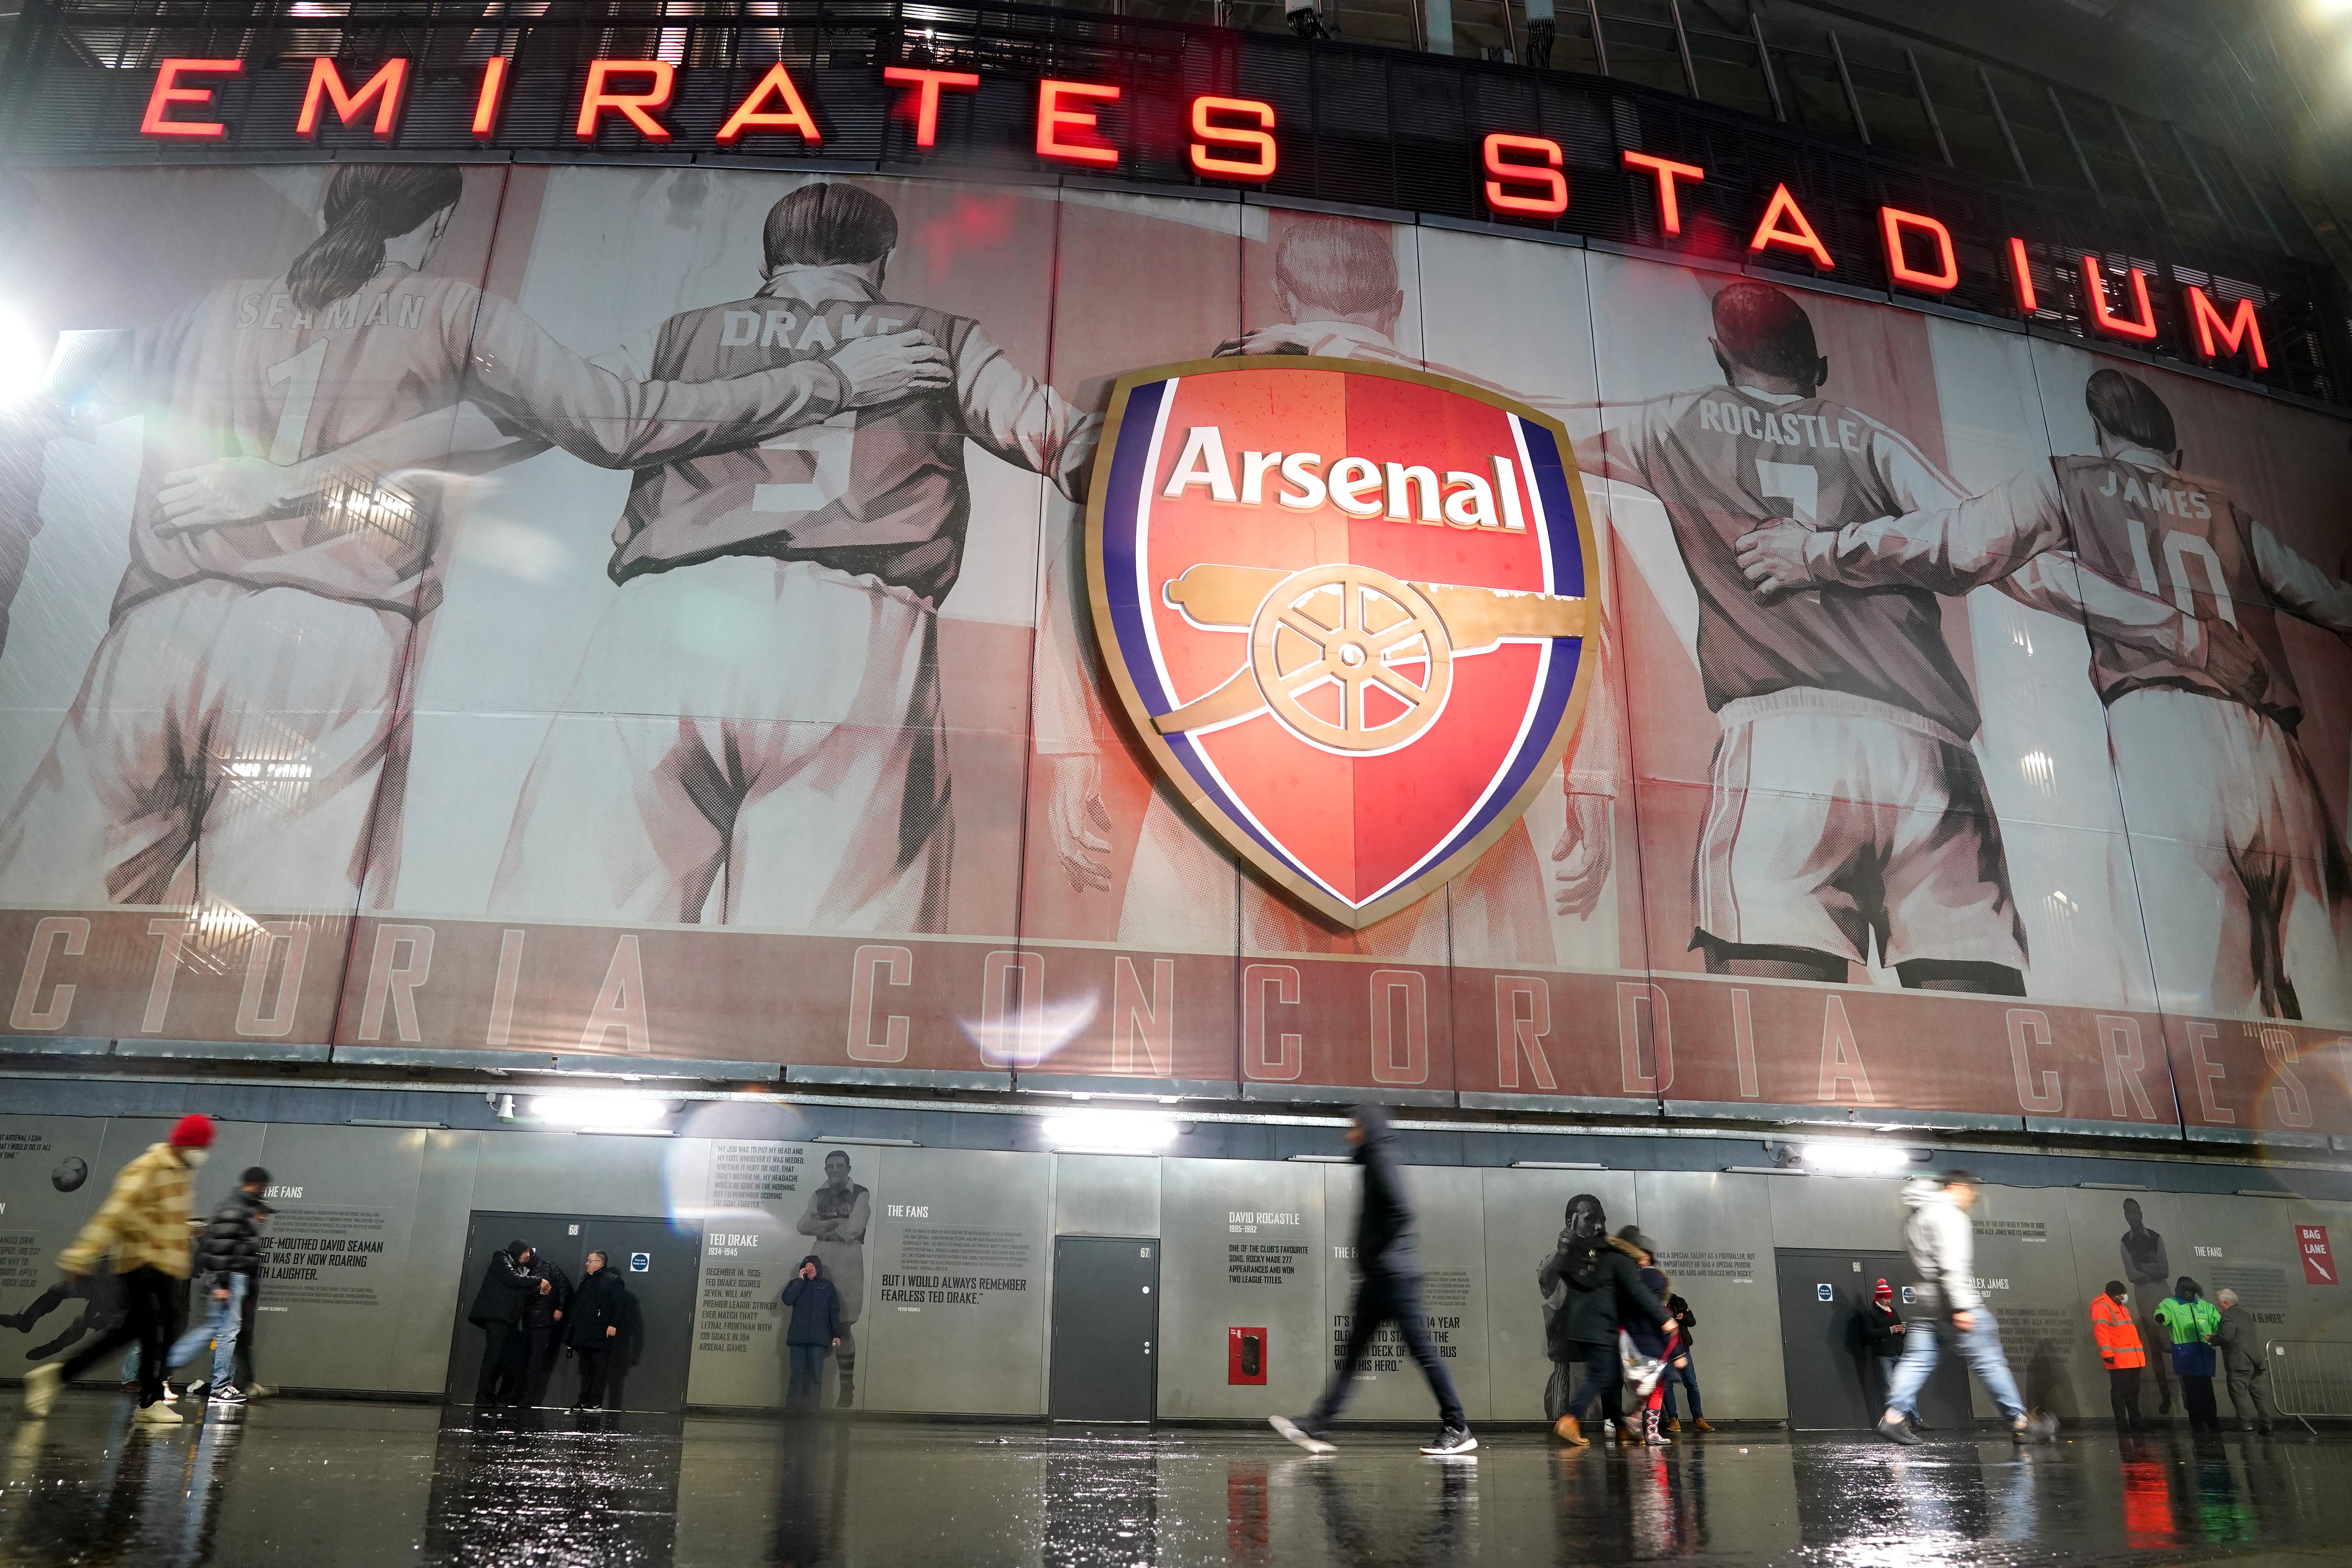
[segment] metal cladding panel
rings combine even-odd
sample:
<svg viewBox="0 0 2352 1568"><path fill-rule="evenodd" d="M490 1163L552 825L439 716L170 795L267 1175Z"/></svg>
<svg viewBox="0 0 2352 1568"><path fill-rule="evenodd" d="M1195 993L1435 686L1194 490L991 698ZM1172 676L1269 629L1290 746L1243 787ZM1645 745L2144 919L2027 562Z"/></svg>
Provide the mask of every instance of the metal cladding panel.
<svg viewBox="0 0 2352 1568"><path fill-rule="evenodd" d="M1405 1200L1412 1211L1422 1270L1422 1306L1431 1339L1473 1421L1486 1418L1490 1409L1488 1270L1483 1210L1484 1173L1471 1168L1402 1166ZM1325 1256L1327 1308L1326 1367L1335 1367L1349 1331L1358 1274L1351 1243L1360 1205L1361 1171L1351 1165L1325 1165L1325 1210L1338 1221ZM1412 1420L1435 1415L1426 1381L1391 1324L1376 1334L1345 1415L1351 1419Z"/></svg>
<svg viewBox="0 0 2352 1568"><path fill-rule="evenodd" d="M704 1247L694 1349L688 1391L688 1404L768 1408L782 1405L790 1369L785 1336L792 1316L780 1296L812 1249L813 1239L802 1232L815 1189L824 1184L826 1146L793 1142L716 1141L709 1143L699 1183ZM866 1246L857 1245L854 1255L844 1247L826 1264L847 1310L866 1300ZM849 1149L850 1181L862 1186L875 1179L871 1150Z"/></svg>
<svg viewBox="0 0 2352 1568"><path fill-rule="evenodd" d="M1786 1387L1779 1373L1780 1323L1769 1237L1771 1233L1770 1178L1723 1173L1642 1172L1636 1176L1638 1223L1657 1247L1659 1266L1697 1317L1691 1341L1702 1398L1710 1417L1778 1420L1787 1415Z"/></svg>
<svg viewBox="0 0 2352 1568"><path fill-rule="evenodd" d="M1547 1383L1559 1373L1547 1352L1547 1327L1559 1293L1545 1297L1538 1273L1558 1250L1567 1205L1575 1195L1588 1193L1599 1198L1612 1229L1635 1221L1635 1180L1632 1172L1489 1170L1483 1173L1483 1219L1489 1308L1488 1375L1490 1416L1503 1420L1539 1420L1545 1415Z"/></svg>
<svg viewBox="0 0 2352 1568"><path fill-rule="evenodd" d="M1054 1156L1054 1234L1107 1237L1158 1237L1160 1233L1162 1162L1151 1157L1063 1153Z"/></svg>
<svg viewBox="0 0 2352 1568"><path fill-rule="evenodd" d="M1159 1410L1162 1419L1260 1418L1275 1413L1303 1414L1322 1390L1329 1367L1324 1167L1311 1163L1170 1160L1162 1161L1162 1304ZM1265 1330L1266 1380L1263 1386L1228 1384L1228 1331L1234 1327Z"/></svg>
<svg viewBox="0 0 2352 1568"><path fill-rule="evenodd" d="M861 1321L860 1400L866 1409L1033 1415L1044 1414L1046 1331L1050 1310L1053 1163L1045 1156L1008 1152L889 1148L879 1151L866 1303Z"/></svg>
<svg viewBox="0 0 2352 1568"><path fill-rule="evenodd" d="M264 1225L264 1268L256 1297L256 1356L268 1355L264 1382L373 1391L405 1391L398 1327L419 1308L417 1286L438 1274L415 1256L418 1196L427 1134L421 1131L272 1124L259 1142L260 1163L271 1171L274 1214ZM224 1184L234 1184L236 1172L222 1172Z"/></svg>
<svg viewBox="0 0 2352 1568"><path fill-rule="evenodd" d="M478 1156L482 1145L500 1135L468 1131L425 1131L423 1134L410 1234L409 1279L405 1298L408 1310L396 1322L390 1339L394 1352L385 1387L420 1394L436 1394L445 1389L452 1342L451 1327L460 1310L470 1309L473 1290L480 1282L462 1279Z"/></svg>

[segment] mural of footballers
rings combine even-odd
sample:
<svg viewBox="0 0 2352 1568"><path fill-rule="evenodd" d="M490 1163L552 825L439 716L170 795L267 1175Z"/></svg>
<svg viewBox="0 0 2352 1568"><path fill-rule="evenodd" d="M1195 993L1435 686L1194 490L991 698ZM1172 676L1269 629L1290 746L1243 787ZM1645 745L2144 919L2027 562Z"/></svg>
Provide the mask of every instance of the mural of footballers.
<svg viewBox="0 0 2352 1568"><path fill-rule="evenodd" d="M1832 587L1764 605L1739 569L1734 542L1768 521L1790 520L1805 530L1858 522L1958 500L1962 492L1904 436L1866 414L1821 395L1831 372L1805 310L1783 289L1741 280L1715 294L1709 341L1724 382L1570 417L1585 472L1648 489L1663 505L1698 602L1697 658L1707 702L1723 727L1712 766L1712 799L1695 854L1696 948L1712 973L1843 983L1875 950L1909 987L2022 995L2026 950L1997 823L1969 739L1979 726L1974 694L1945 640L1936 599L1929 592L1860 593Z"/></svg>
<svg viewBox="0 0 2352 1568"><path fill-rule="evenodd" d="M607 468L699 455L779 435L944 377L938 349L919 334L872 335L833 354L700 386L623 377L589 364L504 300L427 268L465 193L464 174L447 165L343 164L326 189L322 233L278 276L224 282L120 355L105 399L117 412L145 416L130 552L108 631L50 750L0 826L0 898L46 904L218 902L279 910L353 906L363 876L395 861L399 798L409 750L403 690L416 627L436 606L445 556L435 481L408 465L447 451L461 402L499 425Z"/></svg>
<svg viewBox="0 0 2352 1568"><path fill-rule="evenodd" d="M825 1182L814 1190L795 1229L810 1238L813 1250L841 1296L841 1330L835 1352L838 1377L837 1408L854 1407L857 1348L854 1328L861 1313L866 1276L866 1241L872 1210L870 1189L852 1180L851 1157L836 1148L824 1156Z"/></svg>
<svg viewBox="0 0 2352 1568"><path fill-rule="evenodd" d="M1240 944L1244 951L1349 951L1435 963L1449 959L1449 925L1484 958L1501 963L1549 964L1556 959L1542 870L1525 822L1521 820L1446 890L1360 932L1332 934L1250 878L1242 879ZM1346 218L1287 216L1274 247L1274 291L1283 318L1215 346L1214 355L1279 353L1361 359L1427 369L1490 385L1491 379L1415 358L1397 346L1399 322L1405 305L1392 230L1386 225ZM1120 912L1119 941L1140 945L1210 951L1233 948L1232 863L1161 790L1153 793ZM1601 897L1614 859L1609 820L1621 766L1615 707L1606 679L1597 680L1564 781L1568 804L1566 828L1551 854L1558 868L1552 895L1563 914L1588 914Z"/></svg>
<svg viewBox="0 0 2352 1568"><path fill-rule="evenodd" d="M899 222L887 202L857 185L828 182L803 185L776 203L765 224L764 284L751 298L681 311L615 360L630 376L703 379L756 370L780 375L821 365L842 346L913 331L945 357L943 383L895 401L853 407L752 447L638 466L608 571L618 590L589 645L563 713L549 729L517 805L489 904L499 916L761 925L768 928L927 931L944 929L954 820L938 657L937 608L959 578L972 505L963 455L966 440L1077 497L1099 426L1005 356L976 321L888 297L885 285Z"/></svg>
<svg viewBox="0 0 2352 1568"><path fill-rule="evenodd" d="M2146 380L2106 367L2089 375L2083 393L2096 432L2097 455L2056 456L1976 498L1899 518L1858 519L1832 533L1762 529L1739 542L1744 573L1763 592L1864 590L1897 584L1954 595L2008 576L2047 552L2075 558L2083 588L2119 583L2171 603L2191 624L2175 643L2155 647L2121 640L2092 616L2090 678L2106 709L2108 740L2158 980L2169 1002L2193 1010L2337 1022L2352 1019L2345 955L2352 947L2352 882L2342 841L2295 734L2304 709L2277 622L2282 611L2338 634L2352 633L2352 588L2300 557L2224 488L2190 471L2171 409Z"/></svg>

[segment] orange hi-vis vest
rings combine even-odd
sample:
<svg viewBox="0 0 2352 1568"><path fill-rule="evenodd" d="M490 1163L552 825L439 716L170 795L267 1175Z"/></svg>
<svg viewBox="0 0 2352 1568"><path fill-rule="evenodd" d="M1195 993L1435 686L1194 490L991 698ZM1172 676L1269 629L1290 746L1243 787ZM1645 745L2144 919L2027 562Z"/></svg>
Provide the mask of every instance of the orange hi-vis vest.
<svg viewBox="0 0 2352 1568"><path fill-rule="evenodd" d="M2147 1362L2140 1334L2128 1309L2103 1292L2091 1302L2090 1313L2095 1342L2105 1366L2112 1371L2143 1367Z"/></svg>

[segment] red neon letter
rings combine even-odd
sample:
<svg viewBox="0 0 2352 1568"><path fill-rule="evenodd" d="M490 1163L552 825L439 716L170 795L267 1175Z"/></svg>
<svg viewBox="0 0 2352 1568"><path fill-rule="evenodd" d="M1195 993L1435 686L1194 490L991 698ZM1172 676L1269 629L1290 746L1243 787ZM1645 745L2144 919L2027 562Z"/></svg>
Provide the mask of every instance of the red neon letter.
<svg viewBox="0 0 2352 1568"><path fill-rule="evenodd" d="M917 88L916 125L916 145L927 148L935 145L940 93L943 87L969 90L977 89L981 82L978 74L895 67L885 68L884 77L887 83Z"/></svg>
<svg viewBox="0 0 2352 1568"><path fill-rule="evenodd" d="M1696 182L1704 180L1704 171L1698 167L1633 151L1627 151L1622 155L1624 167L1650 170L1656 178L1660 216L1664 232L1671 237L1682 233L1676 181L1682 178Z"/></svg>
<svg viewBox="0 0 2352 1568"><path fill-rule="evenodd" d="M717 134L716 140L722 144L733 142L747 131L795 131L811 145L821 142L821 133L802 99L784 63L777 61L741 102ZM763 111L758 107L772 95L782 100L782 110Z"/></svg>
<svg viewBox="0 0 2352 1568"><path fill-rule="evenodd" d="M347 93L333 59L323 57L316 58L297 126L298 135L315 136L318 128L322 100L331 100L341 123L350 125L372 97L377 103L373 134L382 140L391 137L404 82L407 61L402 58L389 61L355 93Z"/></svg>
<svg viewBox="0 0 2352 1568"><path fill-rule="evenodd" d="M2021 310L2027 315L2035 314L2040 309L2023 238L2012 237L2008 240L2008 248L2016 296Z"/></svg>
<svg viewBox="0 0 2352 1568"><path fill-rule="evenodd" d="M177 87L177 79L183 73L240 73L241 61L229 59L173 58L160 61L154 87L140 130L149 136L224 137L227 127L220 122L175 121L165 118L167 107L173 103L210 103L213 89Z"/></svg>
<svg viewBox="0 0 2352 1568"><path fill-rule="evenodd" d="M2252 363L2256 369L2267 369L2269 363L2252 299L2240 299L2231 320L2225 322L2203 289L2190 285L2186 290L2200 353L2207 358L2218 358L2225 351L2215 343L2217 332L2227 353L2238 353L2247 343Z"/></svg>
<svg viewBox="0 0 2352 1568"><path fill-rule="evenodd" d="M576 128L578 140L593 141L600 114L606 110L619 110L648 140L664 142L672 138L669 130L653 118L651 112L668 104L674 89L675 70L670 63L658 60L596 60L591 63ZM606 91L607 79L624 75L644 75L651 84L643 93L616 94Z"/></svg>
<svg viewBox="0 0 2352 1568"><path fill-rule="evenodd" d="M1807 254L1822 271L1834 268L1831 257L1784 184L1779 184L1748 247L1751 253L1759 253L1774 245ZM1792 226L1780 226L1784 216Z"/></svg>
<svg viewBox="0 0 2352 1568"><path fill-rule="evenodd" d="M1276 171L1277 159L1275 139L1270 133L1276 123L1276 112L1272 105L1259 100L1205 96L1193 100L1190 120L1194 139L1188 150L1192 167L1203 176L1256 182L1270 179ZM1213 124L1212 114L1232 114L1251 118L1259 128L1255 130ZM1220 154L1204 142L1233 151ZM1237 153L1248 153L1246 161L1233 155Z"/></svg>
<svg viewBox="0 0 2352 1568"><path fill-rule="evenodd" d="M471 127L475 137L488 137L493 133L501 101L508 65L505 57L493 56L486 63Z"/></svg>
<svg viewBox="0 0 2352 1568"><path fill-rule="evenodd" d="M1484 168L1490 176L1484 185L1486 202L1496 210L1552 217L1565 211L1569 205L1568 183L1561 171L1565 156L1559 144L1548 139L1490 132L1484 141ZM1506 160L1505 153L1531 153L1541 163L1528 163ZM1513 193L1507 185L1540 187L1541 196Z"/></svg>
<svg viewBox="0 0 2352 1568"><path fill-rule="evenodd" d="M1105 166L1117 166L1120 157L1117 149L1097 143L1066 142L1059 138L1063 129L1089 130L1098 128L1098 116L1087 110L1063 108L1064 99L1088 99L1113 102L1121 96L1118 87L1048 79L1040 81L1035 150L1040 157Z"/></svg>
<svg viewBox="0 0 2352 1568"><path fill-rule="evenodd" d="M2085 297L2095 321L2100 329L2116 335L2139 341L2153 340L2158 334L2144 275L2138 268L2128 270L2128 283L2136 308L2136 318L2116 316L2109 310L2104 289L2102 268L2096 258L2086 255L2082 258L2082 276Z"/></svg>
<svg viewBox="0 0 2352 1568"><path fill-rule="evenodd" d="M1882 206L1881 215L1890 274L1895 283L1935 291L1948 291L1958 285L1959 272L1952 239L1947 226L1931 217ZM1912 268L1906 260L1903 234L1907 230L1930 236L1937 247L1940 264L1933 273Z"/></svg>

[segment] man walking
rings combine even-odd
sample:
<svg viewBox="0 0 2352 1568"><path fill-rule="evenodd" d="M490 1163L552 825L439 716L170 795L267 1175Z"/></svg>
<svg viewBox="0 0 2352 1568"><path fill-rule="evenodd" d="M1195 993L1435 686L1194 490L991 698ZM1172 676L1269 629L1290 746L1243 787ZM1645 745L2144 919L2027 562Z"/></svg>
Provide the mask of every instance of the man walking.
<svg viewBox="0 0 2352 1568"><path fill-rule="evenodd" d="M2141 1430L2146 1425L2140 1407L2140 1384L2146 1360L2145 1347L2130 1309L2128 1293L2123 1280L2109 1280L2104 1292L2090 1302L2090 1315L2095 1342L2109 1378L2111 1405L2118 1432Z"/></svg>
<svg viewBox="0 0 2352 1568"><path fill-rule="evenodd" d="M1477 1447L1455 1388L1431 1339L1421 1304L1421 1269L1415 1250L1412 1220L1391 1145L1392 1136L1383 1107L1369 1104L1355 1106L1346 1135L1363 1176L1355 1254L1360 1278L1343 1354L1321 1399L1308 1415L1297 1422L1278 1415L1269 1418L1276 1431L1313 1454L1334 1451L1327 1433L1351 1394L1353 1378L1381 1325L1392 1321L1439 1403L1442 1425L1439 1434L1420 1451L1438 1458L1469 1455Z"/></svg>
<svg viewBox="0 0 2352 1568"><path fill-rule="evenodd" d="M1944 1331L1948 1326L1956 1344L2011 1425L2012 1438L2019 1443L2054 1440L2055 1418L2028 1414L2003 1352L1996 1321L1978 1292L1973 1268L1973 1229L1968 1212L1978 1199L1979 1182L1971 1173L1954 1172L1938 1178L1923 1176L1907 1184L1902 1198L1910 1211L1905 1230L1906 1245L1923 1282L1918 1289L1923 1319L1933 1312L1934 1321L1914 1321L1892 1380L1888 1404L1875 1429L1890 1441L1909 1447L1923 1441L1910 1426L1916 1399L1938 1360Z"/></svg>
<svg viewBox="0 0 2352 1568"><path fill-rule="evenodd" d="M141 1349L138 1422L152 1425L180 1424L183 1419L163 1399L166 1340L173 1290L191 1275L188 1237L191 1171L202 1163L214 1139L214 1122L203 1114L188 1114L176 1122L167 1142L152 1145L119 1173L104 1205L58 1259L68 1276L84 1277L110 1251L127 1310L118 1325L64 1363L34 1367L26 1378L24 1399L27 1415L40 1418L51 1410L61 1387L100 1359L135 1342Z"/></svg>
<svg viewBox="0 0 2352 1568"><path fill-rule="evenodd" d="M271 1176L266 1169L257 1166L243 1171L239 1184L216 1208L196 1244L196 1273L210 1286L205 1315L173 1345L167 1357L167 1371L198 1356L208 1343L214 1348L209 1380L191 1386L188 1393L214 1404L235 1405L247 1403L247 1394L235 1381L236 1355L245 1323L245 1301L257 1277L261 1248L261 1225L274 1211L261 1200Z"/></svg>
<svg viewBox="0 0 2352 1568"><path fill-rule="evenodd" d="M2237 1424L2241 1430L2254 1429L2266 1436L2273 1431L2273 1412L2267 1391L2267 1364L2260 1333L2233 1289L2225 1288L2218 1293L2219 1320L2212 1341L2219 1349Z"/></svg>

